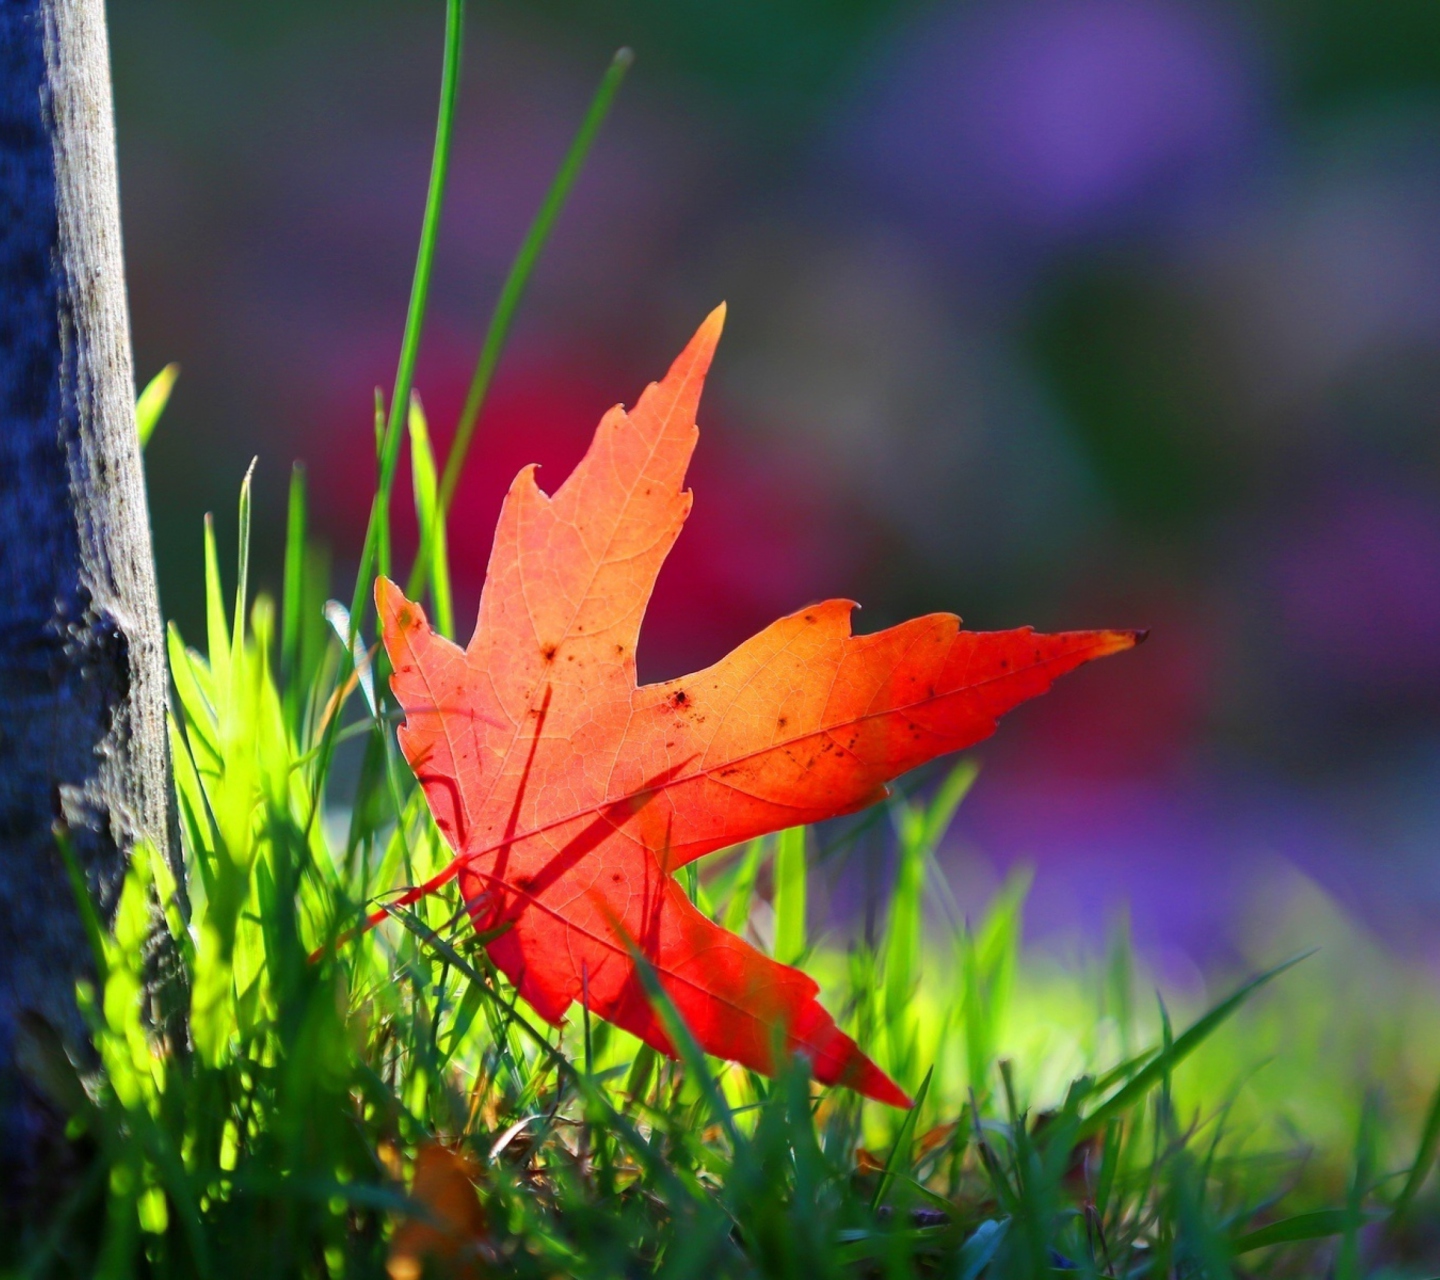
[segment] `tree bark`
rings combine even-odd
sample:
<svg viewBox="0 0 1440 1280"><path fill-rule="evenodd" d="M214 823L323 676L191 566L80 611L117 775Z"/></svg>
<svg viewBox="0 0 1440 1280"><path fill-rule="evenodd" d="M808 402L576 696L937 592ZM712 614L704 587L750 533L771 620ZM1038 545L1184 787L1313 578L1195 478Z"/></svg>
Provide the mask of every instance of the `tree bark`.
<svg viewBox="0 0 1440 1280"><path fill-rule="evenodd" d="M134 386L123 272L108 51L103 0L0 0L0 1187L24 1188L55 1131L55 1118L17 1064L27 1027L48 1024L76 1050L85 1042L74 999L75 979L90 968L90 951L53 832L64 823L103 918L113 909L131 850L143 838L175 857L169 797L164 650L141 461L134 423Z"/></svg>

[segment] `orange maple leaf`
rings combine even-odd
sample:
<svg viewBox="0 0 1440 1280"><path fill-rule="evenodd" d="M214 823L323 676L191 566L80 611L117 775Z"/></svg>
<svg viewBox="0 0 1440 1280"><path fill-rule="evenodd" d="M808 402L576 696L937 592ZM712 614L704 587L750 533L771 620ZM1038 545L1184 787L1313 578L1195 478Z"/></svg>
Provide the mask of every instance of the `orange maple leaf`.
<svg viewBox="0 0 1440 1280"><path fill-rule="evenodd" d="M407 717L398 740L456 857L441 875L398 900L412 902L456 876L477 930L508 929L487 944L492 960L543 1017L556 1024L577 1001L666 1054L675 1053L631 959L638 948L703 1050L770 1074L776 1045L808 1057L815 1077L902 1107L910 1101L821 1008L811 978L773 960L701 914L672 874L703 855L756 836L858 810L885 796L887 781L933 757L969 746L993 732L997 717L1083 662L1133 646L1139 633L1127 631L971 633L952 614L932 614L871 635L851 635L849 601L826 601L781 619L705 670L665 683L637 686L635 653L641 622L659 570L692 505L683 479L698 436L695 412L725 314L713 311L661 382L648 387L631 413L618 406L604 416L586 456L552 497L538 489L531 466L518 474L502 506L473 637L465 650L432 631L421 608L383 577L375 590L395 695Z"/></svg>

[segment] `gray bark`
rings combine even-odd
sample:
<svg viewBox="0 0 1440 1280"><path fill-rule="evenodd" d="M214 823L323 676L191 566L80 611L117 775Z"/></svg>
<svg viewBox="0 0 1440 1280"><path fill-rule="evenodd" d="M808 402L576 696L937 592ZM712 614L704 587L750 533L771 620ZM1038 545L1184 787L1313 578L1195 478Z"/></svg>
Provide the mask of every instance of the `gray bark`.
<svg viewBox="0 0 1440 1280"><path fill-rule="evenodd" d="M0 1187L26 1181L54 1129L54 1118L17 1064L30 1028L49 1025L74 1047L84 1043L74 1000L75 978L89 969L89 951L53 831L64 823L103 916L113 909L130 851L141 837L175 856L169 807L164 654L142 468L134 424L134 388L122 260L108 48L103 0L0 0Z"/></svg>

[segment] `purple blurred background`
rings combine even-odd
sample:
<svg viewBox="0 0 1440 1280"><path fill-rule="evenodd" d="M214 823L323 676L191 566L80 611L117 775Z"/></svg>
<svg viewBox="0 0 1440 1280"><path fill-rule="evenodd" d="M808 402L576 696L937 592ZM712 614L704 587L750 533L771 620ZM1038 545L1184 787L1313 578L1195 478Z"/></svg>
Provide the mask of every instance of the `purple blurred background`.
<svg viewBox="0 0 1440 1280"><path fill-rule="evenodd" d="M662 579L641 655L644 676L703 664L778 614L827 593L861 599L867 628L932 608L956 609L973 627L1151 625L1146 648L1080 674L1006 723L946 855L964 900L1018 860L1036 864L1032 930L1097 934L1126 899L1141 943L1223 950L1240 900L1278 859L1294 863L1401 951L1440 963L1440 598L1440 10L1429 0L1221 3L1217 0L767 0L720 7L695 0L514 0L472 8L451 191L418 384L441 442L448 439L499 281L612 49L630 43L639 58L536 277L489 403L450 532L467 633L499 497L520 464L538 459L552 487L578 457L600 413L658 375L711 305L728 298L731 318L704 408L693 519ZM124 209L139 377L177 359L184 373L147 458L166 611L193 637L200 627L200 514L231 511L244 465L259 452L257 557L275 583L290 459L305 458L339 582L355 558L373 477L372 388L391 385L421 212L438 83L442 5L398 0L129 0L111 7Z"/></svg>

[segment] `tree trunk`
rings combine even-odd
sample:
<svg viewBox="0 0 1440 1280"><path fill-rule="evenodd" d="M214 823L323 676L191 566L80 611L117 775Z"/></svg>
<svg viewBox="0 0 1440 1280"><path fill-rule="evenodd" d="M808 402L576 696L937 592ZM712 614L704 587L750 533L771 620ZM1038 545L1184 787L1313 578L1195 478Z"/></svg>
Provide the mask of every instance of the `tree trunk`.
<svg viewBox="0 0 1440 1280"><path fill-rule="evenodd" d="M56 1132L55 1118L19 1066L29 1028L50 1026L77 1052L84 1041L74 999L75 978L90 969L89 949L53 830L64 824L103 917L112 911L132 848L142 838L175 856L168 787L164 652L141 462L134 422L134 387L122 259L104 0L0 0L0 1188L23 1191Z"/></svg>

